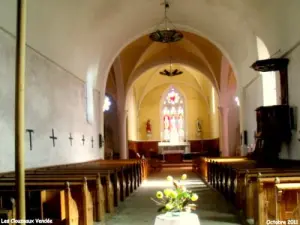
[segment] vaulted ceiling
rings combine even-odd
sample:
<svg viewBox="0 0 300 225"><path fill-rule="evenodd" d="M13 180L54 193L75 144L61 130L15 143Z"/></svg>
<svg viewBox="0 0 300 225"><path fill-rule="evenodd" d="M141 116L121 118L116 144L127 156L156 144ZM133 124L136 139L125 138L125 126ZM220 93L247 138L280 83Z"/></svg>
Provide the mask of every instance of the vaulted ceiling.
<svg viewBox="0 0 300 225"><path fill-rule="evenodd" d="M143 73L148 70L159 65L170 62L170 57L172 58L172 62L188 66L197 70L201 73L208 77L208 78L218 90L220 78L220 70L222 54L212 43L205 39L187 32L183 32L184 38L180 41L170 44L159 43L151 41L147 34L129 45L121 52L120 57L122 63L123 77L128 89L135 79Z"/></svg>
<svg viewBox="0 0 300 225"><path fill-rule="evenodd" d="M100 91L105 88L108 74L112 64L118 55L125 56L129 54L131 59L126 58L126 66L122 63L126 77L131 78L134 67L135 72L143 64L147 64L154 59L164 58L168 51L162 46L151 46L146 35L154 29L163 17L163 8L161 0L32 0L28 2L27 19L27 44L33 49L82 80L86 80L88 73L93 73L95 87ZM238 80L242 85L257 75L248 67L257 59L256 36L270 40L269 46L278 46L278 42L285 42L279 35L283 33L281 23L288 22L286 18L296 20L295 16L290 18L290 10L294 11L299 8L299 0L289 0L288 6L283 0L227 0L170 0L169 18L179 29L191 33L185 33L185 39L174 47L177 53L176 57L191 63L193 67L199 66L199 70L207 76L215 75L217 82L219 71L217 58L221 57L219 51L210 44L215 44L229 60L232 64L235 73L239 76L246 74L243 79ZM4 29L14 36L16 21L16 0L0 0L0 29ZM294 29L287 25L285 29ZM199 36L207 38L209 42ZM208 60L207 64L203 56Z"/></svg>
<svg viewBox="0 0 300 225"><path fill-rule="evenodd" d="M206 96L202 86L213 86L217 91L220 87L221 73L221 62L223 55L217 47L205 38L200 37L188 32L182 32L184 37L181 41L169 44L154 42L150 39L148 35L143 36L127 46L120 54L118 58L120 60L122 73L116 75L112 66L107 84L107 91L113 93L115 81L121 75L123 76L124 88L128 91L133 85L138 97L142 100L145 95L155 87L168 83L179 83L187 85L196 90L201 95ZM165 69L170 69L170 62L172 65L172 69L179 69L184 72L183 75L172 77L166 77L159 74L159 72ZM231 82L236 83L234 76Z"/></svg>

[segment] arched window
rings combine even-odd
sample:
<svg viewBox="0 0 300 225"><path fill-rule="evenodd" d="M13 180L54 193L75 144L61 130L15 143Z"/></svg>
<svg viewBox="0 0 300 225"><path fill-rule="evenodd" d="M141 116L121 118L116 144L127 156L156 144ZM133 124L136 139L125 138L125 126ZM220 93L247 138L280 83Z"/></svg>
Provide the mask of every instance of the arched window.
<svg viewBox="0 0 300 225"><path fill-rule="evenodd" d="M278 100L276 85L276 76L275 72L260 72L262 77L263 95L263 104L264 106L277 105L277 98ZM257 41L258 59L260 60L270 58L270 55L268 50L266 46L262 40L258 37L257 36Z"/></svg>
<svg viewBox="0 0 300 225"><path fill-rule="evenodd" d="M103 112L108 111L110 109L111 103L111 102L108 96L105 96L103 107Z"/></svg>
<svg viewBox="0 0 300 225"><path fill-rule="evenodd" d="M88 123L91 124L93 123L94 117L94 108L93 91L93 78L91 73L89 73L87 77L87 80L85 86L86 104L86 118Z"/></svg>
<svg viewBox="0 0 300 225"><path fill-rule="evenodd" d="M171 87L170 88L167 92L162 98L161 119L162 117L161 125L162 124L161 128L162 139L163 141L167 141L173 143L183 142L185 138L185 111L184 98L175 88Z"/></svg>

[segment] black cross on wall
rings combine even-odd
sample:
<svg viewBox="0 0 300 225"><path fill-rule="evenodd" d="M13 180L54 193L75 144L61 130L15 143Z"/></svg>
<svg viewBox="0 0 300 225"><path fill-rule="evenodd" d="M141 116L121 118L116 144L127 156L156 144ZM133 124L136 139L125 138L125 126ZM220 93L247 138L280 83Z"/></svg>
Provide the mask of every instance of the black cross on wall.
<svg viewBox="0 0 300 225"><path fill-rule="evenodd" d="M82 142L84 146L85 139L84 134L82 137Z"/></svg>
<svg viewBox="0 0 300 225"><path fill-rule="evenodd" d="M51 138L53 142L53 147L55 147L55 140L58 138L54 136L54 129L52 129L52 136L49 136L50 140Z"/></svg>
<svg viewBox="0 0 300 225"><path fill-rule="evenodd" d="M30 143L29 141L30 146L30 150L32 150L32 135L34 132L34 130L30 129L26 129L26 132L30 133L29 134L29 139Z"/></svg>
<svg viewBox="0 0 300 225"><path fill-rule="evenodd" d="M92 147L93 149L93 144L94 140L93 139L93 135L91 139Z"/></svg>
<svg viewBox="0 0 300 225"><path fill-rule="evenodd" d="M70 144L72 147L72 142L73 138L71 132L69 135Z"/></svg>

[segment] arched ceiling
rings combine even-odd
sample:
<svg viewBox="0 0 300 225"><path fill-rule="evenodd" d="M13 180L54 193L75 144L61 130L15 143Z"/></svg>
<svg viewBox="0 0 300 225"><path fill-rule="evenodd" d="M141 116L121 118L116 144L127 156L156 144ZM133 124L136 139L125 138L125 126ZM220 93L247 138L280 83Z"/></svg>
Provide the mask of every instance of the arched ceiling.
<svg viewBox="0 0 300 225"><path fill-rule="evenodd" d="M98 72L94 74L95 85L100 91L105 88L110 68L115 59L126 46L153 30L162 19L164 10L160 0L39 0L29 0L28 4L27 17L27 43L30 47L80 79L85 80L90 67L97 68ZM249 67L257 58L256 45L255 41L257 36L268 39L268 45L280 46L282 31L282 26L278 26L278 22L289 22L282 19L289 17L289 11L285 1L279 0L227 0L170 0L171 5L168 16L178 29L194 33L187 36L187 40L193 43L188 48L201 42L194 34L207 38L221 50L232 64L235 74L248 74L241 82L246 83L256 75ZM16 12L16 0L0 0L0 27L15 36ZM202 44L201 48L212 67L212 72L218 74L217 65L212 65L215 60L211 61L218 54L216 50L209 50L211 46ZM135 49L136 54L130 59L135 63L143 52L147 41L141 41L141 46ZM289 8L299 8L299 0L289 0ZM192 50L191 55L198 55ZM144 58L149 58L147 53Z"/></svg>
<svg viewBox="0 0 300 225"><path fill-rule="evenodd" d="M171 44L167 44L154 42L146 35L138 39L129 45L121 52L120 57L125 85L128 90L134 81L139 76L152 67L165 63L169 63L170 59L174 62L185 64L198 70L209 78L217 89L219 88L220 76L220 70L222 54L218 48L207 40L203 38L187 32L182 32L185 37L181 40Z"/></svg>
<svg viewBox="0 0 300 225"><path fill-rule="evenodd" d="M172 64L172 69L176 69L180 70L184 73L178 76L170 77L161 75L159 72L165 69L169 69L169 64L161 65L152 68L146 71L137 78L131 87L134 89L135 97L137 102L137 106L139 106L143 100L146 95L154 89L160 86L165 85L179 85L186 86L194 90L198 93L199 97L204 99L204 101L208 103L208 98L211 92L212 84L207 77L200 72L194 69L187 66L184 66L180 64Z"/></svg>

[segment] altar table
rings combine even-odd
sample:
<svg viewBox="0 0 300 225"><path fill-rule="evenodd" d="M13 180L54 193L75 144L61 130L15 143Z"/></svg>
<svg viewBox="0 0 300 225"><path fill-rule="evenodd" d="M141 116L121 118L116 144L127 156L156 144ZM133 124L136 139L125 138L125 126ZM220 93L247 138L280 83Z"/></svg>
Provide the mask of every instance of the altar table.
<svg viewBox="0 0 300 225"><path fill-rule="evenodd" d="M199 219L197 215L193 213L183 213L179 216L172 216L174 217L164 214L158 215L155 220L155 224L153 225L200 225L200 223Z"/></svg>

